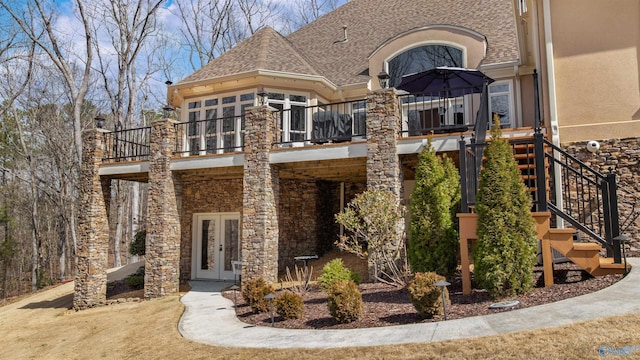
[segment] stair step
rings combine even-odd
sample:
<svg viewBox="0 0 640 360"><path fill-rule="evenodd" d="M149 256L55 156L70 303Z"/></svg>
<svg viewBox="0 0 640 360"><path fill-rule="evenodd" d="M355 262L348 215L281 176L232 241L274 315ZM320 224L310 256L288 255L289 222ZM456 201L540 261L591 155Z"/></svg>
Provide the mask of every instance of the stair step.
<svg viewBox="0 0 640 360"><path fill-rule="evenodd" d="M596 276L603 276L611 274L624 274L625 272L624 263L617 264L612 262L615 260L612 258L599 258L599 264L598 268L591 272L591 275ZM631 265L628 264L626 268L631 269Z"/></svg>
<svg viewBox="0 0 640 360"><path fill-rule="evenodd" d="M514 154L514 156L515 158L520 160L525 159L530 159L535 157L535 154L533 153L524 153L520 154Z"/></svg>
<svg viewBox="0 0 640 360"><path fill-rule="evenodd" d="M553 240L566 240L568 235L568 239L573 239L573 235L576 231L575 229L569 228L564 228L560 229L556 228L551 228L550 230L549 228L550 238Z"/></svg>
<svg viewBox="0 0 640 360"><path fill-rule="evenodd" d="M577 250L586 251L592 250L599 251L602 249L601 245L595 243L587 242L582 243L580 242L574 242L573 245L573 249Z"/></svg>
<svg viewBox="0 0 640 360"><path fill-rule="evenodd" d="M600 268L605 269L620 269L624 270L624 263L616 263L602 262L602 258L601 260L600 264Z"/></svg>

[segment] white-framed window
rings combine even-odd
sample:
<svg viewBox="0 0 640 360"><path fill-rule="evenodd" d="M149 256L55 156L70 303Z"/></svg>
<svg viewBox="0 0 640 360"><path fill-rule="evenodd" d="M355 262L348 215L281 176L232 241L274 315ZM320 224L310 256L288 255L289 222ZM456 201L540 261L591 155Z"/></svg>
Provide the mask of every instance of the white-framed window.
<svg viewBox="0 0 640 360"><path fill-rule="evenodd" d="M309 94L305 93L283 91L274 89L268 89L268 105L280 110L281 117L278 120L278 130L280 131L279 142L285 143L292 142L299 142L304 141L309 138L309 128L307 123L308 115Z"/></svg>
<svg viewBox="0 0 640 360"><path fill-rule="evenodd" d="M508 80L496 81L489 86L489 120L490 124L493 124L494 115L497 115L500 121L501 128L512 128L516 126L513 96L513 88L512 81Z"/></svg>
<svg viewBox="0 0 640 360"><path fill-rule="evenodd" d="M457 47L443 44L427 44L420 46L414 47L400 53L387 61L387 71L390 77L390 87L394 87L400 84L403 76L432 69L438 67L444 66L453 67L463 67L465 62L463 50Z"/></svg>
<svg viewBox="0 0 640 360"><path fill-rule="evenodd" d="M244 143L244 121L246 108L255 105L255 90L251 90L232 93L222 94L188 100L186 116L185 151L191 155L200 155L242 151Z"/></svg>

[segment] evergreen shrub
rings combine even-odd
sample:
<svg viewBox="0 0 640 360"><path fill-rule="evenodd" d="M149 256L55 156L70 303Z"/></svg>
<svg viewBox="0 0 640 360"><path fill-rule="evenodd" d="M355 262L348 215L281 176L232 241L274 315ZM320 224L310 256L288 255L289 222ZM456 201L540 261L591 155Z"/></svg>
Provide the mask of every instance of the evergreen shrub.
<svg viewBox="0 0 640 360"><path fill-rule="evenodd" d="M342 258L337 258L330 261L324 265L321 276L318 279L320 286L324 291L328 291L336 282L344 280L353 280L357 285L360 281L360 275L356 272L352 270L345 267Z"/></svg>
<svg viewBox="0 0 640 360"><path fill-rule="evenodd" d="M264 299L265 296L271 293L275 293L274 288L263 279L259 279L246 281L242 287L242 296L245 302L257 313L269 311L270 306L269 301Z"/></svg>
<svg viewBox="0 0 640 360"><path fill-rule="evenodd" d="M476 211L478 215L477 247L474 253L474 277L478 285L487 290L492 297L496 298L525 292L533 288L533 270L536 260L537 238L535 230L535 222L531 214L531 194L525 186L508 141L502 138L499 122L492 127L492 139L485 152L486 160L482 172L476 202Z"/></svg>
<svg viewBox="0 0 640 360"><path fill-rule="evenodd" d="M348 280L337 281L330 289L328 297L328 309L333 318L339 323L348 323L358 320L362 316L363 308L362 296L355 282Z"/></svg>
<svg viewBox="0 0 640 360"><path fill-rule="evenodd" d="M415 186L410 200L411 220L410 218L408 257L410 266L413 272L434 272L448 276L453 276L457 265L458 235L456 218L455 214L458 210L461 196L459 173L452 161L447 156L438 157L429 140L428 147L420 153L415 174Z"/></svg>
<svg viewBox="0 0 640 360"><path fill-rule="evenodd" d="M137 256L141 256L145 255L146 249L146 230L141 230L135 233L134 240L130 243L129 250L129 254Z"/></svg>
<svg viewBox="0 0 640 360"><path fill-rule="evenodd" d="M411 301L418 314L426 318L431 318L437 314L441 314L443 306L442 301L442 290L434 285L441 280L445 280L445 278L433 272L422 273L418 272L410 282L407 287ZM448 290L445 287L445 301L449 302Z"/></svg>
<svg viewBox="0 0 640 360"><path fill-rule="evenodd" d="M285 320L290 319L298 319L302 318L304 311L304 304L301 295L288 291L286 291L281 295L274 299L274 306L276 313L284 318Z"/></svg>
<svg viewBox="0 0 640 360"><path fill-rule="evenodd" d="M134 289L140 289L144 288L144 275L134 274L129 276L125 279L125 283L129 288Z"/></svg>

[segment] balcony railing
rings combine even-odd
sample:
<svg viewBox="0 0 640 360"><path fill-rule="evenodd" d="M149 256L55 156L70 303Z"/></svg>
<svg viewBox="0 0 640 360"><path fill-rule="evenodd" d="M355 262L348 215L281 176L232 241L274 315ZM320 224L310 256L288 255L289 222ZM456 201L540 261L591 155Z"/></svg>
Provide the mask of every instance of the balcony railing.
<svg viewBox="0 0 640 360"><path fill-rule="evenodd" d="M289 109L280 110L277 114L277 126L278 132L275 144L283 147L307 144L321 144L331 142L338 142L351 141L355 138L366 136L366 100L361 100L351 101L309 106L293 106Z"/></svg>
<svg viewBox="0 0 640 360"><path fill-rule="evenodd" d="M272 105L281 108L276 113L276 124L277 132L274 146L283 147L290 147L361 140L366 136L366 99L308 106L291 105L287 110L277 103ZM456 97L445 98L443 94L415 94L399 96L402 113L402 125L401 136L416 136L434 133L445 133L462 132L470 130L475 122L473 114L477 114L480 106L480 95L471 93L472 89L467 93L462 90L457 90ZM175 124L176 138L175 153L188 156L242 152L244 145L244 116L229 117L209 119L195 119ZM132 129L120 130L104 134L107 146L104 162L143 160L149 157L149 142L150 126Z"/></svg>
<svg viewBox="0 0 640 360"><path fill-rule="evenodd" d="M175 124L177 137L175 153L190 156L212 154L218 154L242 151L244 142L244 116L236 116L222 118L194 120Z"/></svg>
<svg viewBox="0 0 640 360"><path fill-rule="evenodd" d="M399 96L402 113L402 136L415 136L435 134L465 132L473 129L481 106L481 94L477 93L477 89L471 87L452 89L433 93L411 94Z"/></svg>
<svg viewBox="0 0 640 360"><path fill-rule="evenodd" d="M149 126L131 129L117 130L110 132L104 134L105 150L103 162L119 162L126 161L147 160L149 155L150 128Z"/></svg>

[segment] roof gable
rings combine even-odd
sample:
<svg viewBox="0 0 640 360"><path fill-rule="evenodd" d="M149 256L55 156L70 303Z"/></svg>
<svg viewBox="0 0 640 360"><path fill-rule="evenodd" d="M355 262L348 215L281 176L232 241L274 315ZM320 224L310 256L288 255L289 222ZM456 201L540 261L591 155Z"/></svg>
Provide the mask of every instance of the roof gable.
<svg viewBox="0 0 640 360"><path fill-rule="evenodd" d="M315 75L320 75L295 48L291 42L269 26L261 29L253 35L179 82L179 84L221 77L236 74L259 70Z"/></svg>
<svg viewBox="0 0 640 360"><path fill-rule="evenodd" d="M333 84L342 85L365 83L371 79L369 71L369 57L378 47L399 34L434 25L440 25L464 28L484 36L487 42L487 52L482 64L493 64L517 61L519 57L514 5L511 0L385 0L351 0L351 1L291 34L285 38L270 27L266 27L178 83L179 84L201 81L261 70L307 75L322 76ZM343 41L343 26L347 26L347 41ZM439 39L424 39L434 41ZM376 74L378 69L372 69Z"/></svg>
<svg viewBox="0 0 640 360"><path fill-rule="evenodd" d="M519 55L515 18L515 11L511 0L423 0L419 1L393 0L378 1L370 0L352 0L343 6L289 35L288 39L298 47L314 64L321 73L335 83L340 85L364 82L370 80L368 57L376 48L394 36L415 29L431 25L449 25L469 29L485 36L488 43L487 54L483 63L501 63L517 60ZM344 42L339 42L343 37L343 26L347 26L348 40Z"/></svg>

